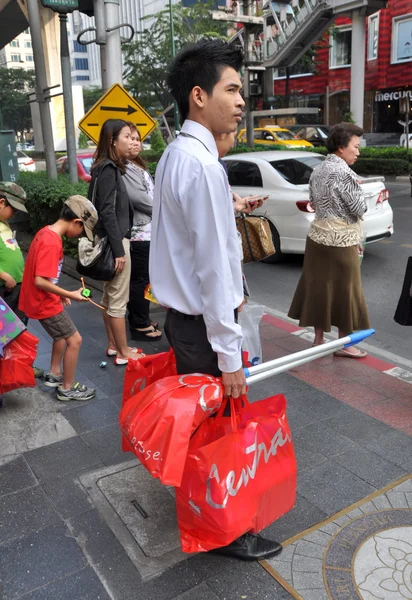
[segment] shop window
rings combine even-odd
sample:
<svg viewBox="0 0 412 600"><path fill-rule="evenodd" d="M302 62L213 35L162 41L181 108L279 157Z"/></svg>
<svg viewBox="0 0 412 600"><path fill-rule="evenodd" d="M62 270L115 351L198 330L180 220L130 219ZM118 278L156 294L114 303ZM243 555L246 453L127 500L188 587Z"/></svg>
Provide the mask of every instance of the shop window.
<svg viewBox="0 0 412 600"><path fill-rule="evenodd" d="M412 14L399 17L393 19L392 40L392 63L408 61L412 61Z"/></svg>
<svg viewBox="0 0 412 600"><path fill-rule="evenodd" d="M336 28L336 29L333 35L330 39L330 62L329 67L334 68L349 67L351 64L351 44L352 32L351 28Z"/></svg>
<svg viewBox="0 0 412 600"><path fill-rule="evenodd" d="M368 60L373 60L377 58L378 54L379 25L379 12L369 17L368 22Z"/></svg>
<svg viewBox="0 0 412 600"><path fill-rule="evenodd" d="M89 68L88 63L88 59L86 58L75 58L74 61L75 70L88 70Z"/></svg>

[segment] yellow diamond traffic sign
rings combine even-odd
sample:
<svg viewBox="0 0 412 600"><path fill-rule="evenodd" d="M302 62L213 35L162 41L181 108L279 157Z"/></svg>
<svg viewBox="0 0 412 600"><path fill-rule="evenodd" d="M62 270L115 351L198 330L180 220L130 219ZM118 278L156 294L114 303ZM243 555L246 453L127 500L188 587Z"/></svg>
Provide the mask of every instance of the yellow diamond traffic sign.
<svg viewBox="0 0 412 600"><path fill-rule="evenodd" d="M151 133L156 126L156 122L140 105L120 84L114 84L85 115L78 124L79 128L93 141L97 144L99 139L100 131L105 121L109 119L122 119L134 123L139 131L142 141Z"/></svg>

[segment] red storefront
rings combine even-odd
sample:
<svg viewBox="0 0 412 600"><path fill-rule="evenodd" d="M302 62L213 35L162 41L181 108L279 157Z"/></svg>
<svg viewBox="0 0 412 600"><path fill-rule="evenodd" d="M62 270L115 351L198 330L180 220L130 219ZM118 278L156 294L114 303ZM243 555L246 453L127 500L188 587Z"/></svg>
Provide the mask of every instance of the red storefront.
<svg viewBox="0 0 412 600"><path fill-rule="evenodd" d="M364 126L365 132L402 134L403 128L397 121L405 119L402 99L408 93L412 102L412 0L389 0L387 8L379 11L366 19ZM275 71L274 92L275 98L285 105L285 96L289 97L288 103L289 107L300 107L319 108L317 122L325 124L329 112L329 123L333 124L342 120L350 109L350 65L352 60L351 53L351 20L347 18L338 18L333 27L317 44L317 50L313 61L315 73L304 73L305 67L302 61L290 69L288 78L284 70ZM314 121L313 115L299 118L301 123Z"/></svg>

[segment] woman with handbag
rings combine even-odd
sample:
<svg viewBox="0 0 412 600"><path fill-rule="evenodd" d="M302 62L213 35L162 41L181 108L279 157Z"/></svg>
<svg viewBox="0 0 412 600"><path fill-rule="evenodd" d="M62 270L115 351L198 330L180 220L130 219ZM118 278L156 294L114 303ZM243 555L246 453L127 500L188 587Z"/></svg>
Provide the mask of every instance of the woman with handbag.
<svg viewBox="0 0 412 600"><path fill-rule="evenodd" d="M134 213L131 234L131 264L130 297L127 307L128 311L128 319L132 340L149 341L159 340L162 336L162 332L158 329L157 324L150 320L150 303L145 297L145 290L149 282L149 252L150 246L154 183L146 167L146 163L139 155L142 146L140 134L135 125L129 122L133 144L124 176L126 188Z"/></svg>
<svg viewBox="0 0 412 600"><path fill-rule="evenodd" d="M129 298L129 289L131 268L130 253L130 234L133 221L133 212L122 176L125 171L125 165L132 146L130 127L124 120L110 119L103 123L92 169L92 178L89 188L89 199L95 203L99 218L95 231L99 238L107 237L114 257L114 277L109 281L105 281L101 303L104 308L103 317L108 340L106 355L113 356L115 365L126 365L129 359L141 358L140 349L130 348L127 343L125 320L126 309Z"/></svg>
<svg viewBox="0 0 412 600"><path fill-rule="evenodd" d="M331 331L331 326L337 327L341 338L357 330L370 328L368 313L362 289L358 248L363 239L362 218L367 209L362 189L357 180L357 176L350 168L359 155L360 137L363 133L362 129L355 125L347 123L340 123L331 129L326 144L329 153L323 163L314 170L309 181L310 203L315 212L315 218L310 227L306 244L303 271L288 314L292 319L299 319L300 327L313 326L315 330L314 346L324 343L324 331ZM352 358L363 358L368 353L353 346L335 352L336 356Z"/></svg>

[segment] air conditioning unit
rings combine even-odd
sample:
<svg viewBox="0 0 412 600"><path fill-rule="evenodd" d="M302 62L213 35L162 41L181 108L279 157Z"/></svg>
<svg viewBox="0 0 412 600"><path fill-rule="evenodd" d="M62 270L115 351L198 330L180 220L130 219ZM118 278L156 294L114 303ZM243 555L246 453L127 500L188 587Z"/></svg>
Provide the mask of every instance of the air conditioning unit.
<svg viewBox="0 0 412 600"><path fill-rule="evenodd" d="M258 83L250 83L249 88L250 96L257 96L262 94L262 89L260 84Z"/></svg>

